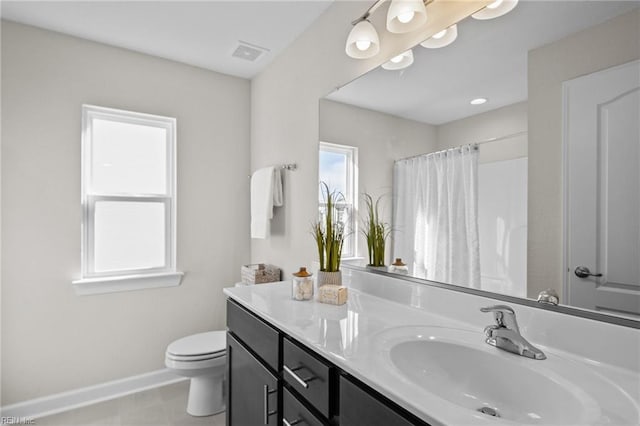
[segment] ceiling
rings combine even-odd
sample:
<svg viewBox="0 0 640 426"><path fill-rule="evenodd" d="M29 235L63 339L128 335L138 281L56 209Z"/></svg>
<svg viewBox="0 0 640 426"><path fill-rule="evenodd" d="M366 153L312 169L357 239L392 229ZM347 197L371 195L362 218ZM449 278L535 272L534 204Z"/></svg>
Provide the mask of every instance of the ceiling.
<svg viewBox="0 0 640 426"><path fill-rule="evenodd" d="M259 1L236 0L232 1L17 1L4 1L0 2L2 18L152 55L244 78L252 78L262 71L276 56L288 46L319 16L331 5L333 0ZM238 46L239 40L269 50L254 62L231 56Z"/></svg>
<svg viewBox="0 0 640 426"><path fill-rule="evenodd" d="M619 15L639 6L640 1L544 1L522 0L513 11L502 17L486 21L480 21L469 18L458 24L458 39L452 44L442 49L428 49L418 46L413 49L415 61L410 67L399 71L389 71L377 68L328 96L329 99L426 123L438 125L515 103L527 100L527 52ZM480 106L471 106L468 101L479 97L489 98L488 102ZM377 13L386 13L381 9Z"/></svg>
<svg viewBox="0 0 640 426"><path fill-rule="evenodd" d="M419 121L437 125L522 101L527 100L527 51L544 45L638 7L640 1L605 1L575 0L565 1L521 0L517 7L507 15L490 21L479 21L469 18L459 24L459 38L449 47L437 49L414 48L415 63L402 71L388 71L378 68L330 95L330 99ZM275 1L269 0L129 1L4 1L0 2L2 18L189 64L244 78L252 78L258 74L332 4L332 0L305 0ZM231 56L238 46L239 40L268 50L254 62ZM477 97L486 97L490 101L481 106L471 106L468 101ZM374 13L385 15L387 4Z"/></svg>

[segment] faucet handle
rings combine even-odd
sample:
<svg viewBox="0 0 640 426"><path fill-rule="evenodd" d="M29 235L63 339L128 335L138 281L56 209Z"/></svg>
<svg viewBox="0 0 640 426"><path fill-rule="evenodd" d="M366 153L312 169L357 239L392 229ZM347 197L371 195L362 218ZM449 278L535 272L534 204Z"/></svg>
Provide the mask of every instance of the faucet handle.
<svg viewBox="0 0 640 426"><path fill-rule="evenodd" d="M494 305L490 306L481 308L479 309L483 312L493 312L495 320L498 326L508 328L513 330L519 333L519 328L516 319L515 313L513 309L509 306L505 305Z"/></svg>

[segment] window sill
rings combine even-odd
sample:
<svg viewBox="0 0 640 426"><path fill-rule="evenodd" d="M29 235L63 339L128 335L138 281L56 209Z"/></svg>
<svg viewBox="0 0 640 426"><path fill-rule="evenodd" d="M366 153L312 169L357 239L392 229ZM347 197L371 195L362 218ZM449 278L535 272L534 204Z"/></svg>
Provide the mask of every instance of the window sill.
<svg viewBox="0 0 640 426"><path fill-rule="evenodd" d="M172 272L170 273L146 274L111 277L104 277L83 279L72 281L73 286L76 294L81 296L85 295L104 294L118 292L139 290L144 289L180 286L184 272Z"/></svg>
<svg viewBox="0 0 640 426"><path fill-rule="evenodd" d="M341 264L345 265L360 266L365 266L367 260L363 257L354 256L356 257L341 258Z"/></svg>

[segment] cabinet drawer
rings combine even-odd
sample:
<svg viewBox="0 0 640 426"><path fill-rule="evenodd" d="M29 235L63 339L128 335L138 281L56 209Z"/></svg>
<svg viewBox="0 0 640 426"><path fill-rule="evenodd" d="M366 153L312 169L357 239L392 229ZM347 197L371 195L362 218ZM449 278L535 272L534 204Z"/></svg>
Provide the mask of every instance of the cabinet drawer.
<svg viewBox="0 0 640 426"><path fill-rule="evenodd" d="M330 399L329 395L330 385L330 366L309 353L305 350L287 338L283 338L283 377L285 381L301 395L322 414L328 418L330 417Z"/></svg>
<svg viewBox="0 0 640 426"><path fill-rule="evenodd" d="M359 426L363 425L374 426L415 426L419 425L428 426L427 424L404 410L382 396L374 395L374 390L369 391L365 390L364 385L358 385L345 377L341 375L339 381L340 426Z"/></svg>
<svg viewBox="0 0 640 426"><path fill-rule="evenodd" d="M292 425L301 426L324 426L324 423L316 417L284 387L283 398L283 425L286 426Z"/></svg>
<svg viewBox="0 0 640 426"><path fill-rule="evenodd" d="M279 335L278 331L261 320L241 306L229 299L227 302L227 322L228 330L232 333L249 347L267 364L276 372L278 369L278 353L279 345L278 341Z"/></svg>

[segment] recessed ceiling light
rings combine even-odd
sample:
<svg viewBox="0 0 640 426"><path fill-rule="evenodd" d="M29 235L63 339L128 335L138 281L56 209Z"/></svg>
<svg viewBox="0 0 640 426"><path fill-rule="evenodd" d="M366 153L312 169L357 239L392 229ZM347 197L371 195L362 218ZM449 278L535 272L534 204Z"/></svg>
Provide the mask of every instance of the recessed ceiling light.
<svg viewBox="0 0 640 426"><path fill-rule="evenodd" d="M487 99L485 98L477 98L470 101L471 106L472 105L481 105L487 102Z"/></svg>

